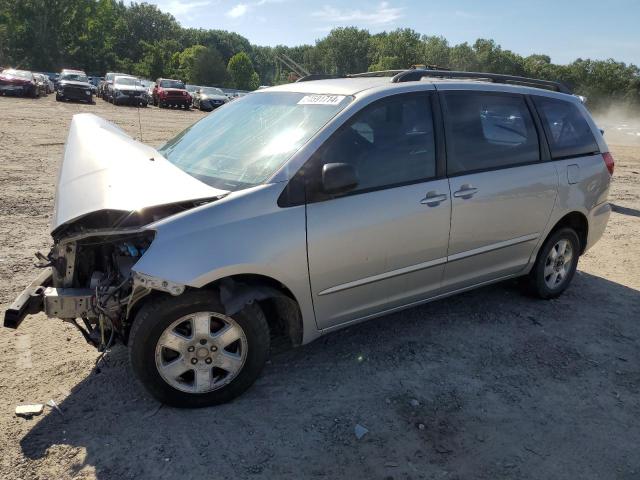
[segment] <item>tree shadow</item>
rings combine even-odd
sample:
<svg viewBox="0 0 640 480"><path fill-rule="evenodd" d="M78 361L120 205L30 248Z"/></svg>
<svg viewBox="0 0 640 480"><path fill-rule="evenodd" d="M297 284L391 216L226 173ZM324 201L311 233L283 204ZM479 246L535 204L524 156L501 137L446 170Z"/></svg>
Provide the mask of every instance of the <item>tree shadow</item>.
<svg viewBox="0 0 640 480"><path fill-rule="evenodd" d="M113 349L107 366L81 380L60 406L65 416L51 410L18 442L27 459L54 462L65 476L84 475L83 468L94 469L96 478L178 478L333 477L379 478L390 475L399 478L436 475L446 471L462 477L491 478L510 476L528 477L531 470L548 478L604 478L640 466L633 450L640 436L637 395L640 384L638 344L640 340L640 291L579 271L570 289L558 300L542 301L522 295L513 281L495 285L373 320L323 337L312 344L274 356L257 383L234 403L206 409L182 410L161 406L143 392L130 373L125 348ZM61 445L84 449L84 462L74 464ZM358 422L371 431L359 441L352 432ZM598 451L598 459L584 465L584 454Z"/></svg>

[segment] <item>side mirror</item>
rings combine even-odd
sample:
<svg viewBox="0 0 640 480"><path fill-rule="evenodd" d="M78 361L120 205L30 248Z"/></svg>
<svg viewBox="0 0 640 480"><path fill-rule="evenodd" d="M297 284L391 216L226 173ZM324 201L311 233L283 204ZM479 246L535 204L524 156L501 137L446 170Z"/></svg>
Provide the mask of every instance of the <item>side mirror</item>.
<svg viewBox="0 0 640 480"><path fill-rule="evenodd" d="M325 193L334 194L344 193L353 189L358 185L358 181L356 171L352 165L344 163L328 163L323 166L322 173L322 188Z"/></svg>

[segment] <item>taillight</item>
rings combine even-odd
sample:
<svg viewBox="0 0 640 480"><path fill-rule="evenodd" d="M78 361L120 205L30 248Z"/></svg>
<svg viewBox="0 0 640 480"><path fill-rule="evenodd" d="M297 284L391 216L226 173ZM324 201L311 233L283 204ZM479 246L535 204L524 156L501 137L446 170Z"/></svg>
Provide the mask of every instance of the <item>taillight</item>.
<svg viewBox="0 0 640 480"><path fill-rule="evenodd" d="M606 152L602 154L605 164L611 176L612 174L613 176L615 163L613 157L610 152Z"/></svg>

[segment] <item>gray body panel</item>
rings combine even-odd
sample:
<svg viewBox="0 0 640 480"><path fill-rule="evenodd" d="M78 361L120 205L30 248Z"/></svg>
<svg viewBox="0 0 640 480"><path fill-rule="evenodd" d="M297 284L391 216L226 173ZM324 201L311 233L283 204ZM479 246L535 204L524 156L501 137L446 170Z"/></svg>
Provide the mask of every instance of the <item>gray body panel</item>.
<svg viewBox="0 0 640 480"><path fill-rule="evenodd" d="M600 154L471 174L351 195L316 203L280 208L277 200L291 178L341 125L372 101L395 94L436 89L494 91L549 96L574 102L584 109L577 97L525 87L471 82L412 82L392 84L386 79L363 78L298 83L260 91L257 96L273 90L350 95L355 99L299 150L263 185L232 193L213 203L203 205L147 226L157 233L152 245L133 268L136 272L197 289L231 275L258 274L278 281L292 293L299 304L303 320L303 343L309 342L326 331L479 286L528 273L545 238L560 219L570 212L580 212L589 220L588 249L602 236L610 211L607 199L610 177ZM95 119L74 120L60 180L54 226L100 208L130 208L227 193L209 187L169 164L155 150L141 145ZM89 121L105 131L96 137L106 152L99 154L80 139L80 132ZM427 192L435 190L448 196L435 208L420 203ZM470 199L454 198L451 194L470 183L479 190ZM600 133L587 113L588 120L601 151L609 151ZM136 180L142 175L156 175L154 186ZM127 163L106 162L113 158L127 158ZM155 156L158 161L149 163L148 156ZM81 165L80 153L89 165Z"/></svg>
<svg viewBox="0 0 640 480"><path fill-rule="evenodd" d="M539 239L544 233L556 200L558 183L556 168L552 161L536 164L458 176L449 179L452 195L466 185L479 189L471 198L453 197L450 238L448 256L443 287L447 290L453 290L494 278L516 273L525 267Z"/></svg>
<svg viewBox="0 0 640 480"><path fill-rule="evenodd" d="M420 203L427 193L433 191L448 194L448 181L444 179L354 195L307 205L307 228L309 267L314 303L319 326L324 328L374 313L390 306L402 305L438 292L446 259L451 204L448 199L433 207Z"/></svg>

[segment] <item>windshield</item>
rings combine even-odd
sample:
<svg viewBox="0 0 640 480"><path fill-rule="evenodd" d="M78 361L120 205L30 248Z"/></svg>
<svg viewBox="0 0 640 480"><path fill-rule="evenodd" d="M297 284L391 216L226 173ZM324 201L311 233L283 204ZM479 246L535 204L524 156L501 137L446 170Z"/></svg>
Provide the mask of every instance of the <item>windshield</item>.
<svg viewBox="0 0 640 480"><path fill-rule="evenodd" d="M289 158L333 117L349 103L351 97L336 95L310 95L288 92L269 92L249 95L240 100L225 105L188 128L161 147L160 152L171 162L189 174L214 187L227 190L237 190L262 183L277 171Z"/></svg>
<svg viewBox="0 0 640 480"><path fill-rule="evenodd" d="M176 80L162 80L159 85L160 87L164 88L168 88L185 89L185 87L184 83Z"/></svg>
<svg viewBox="0 0 640 480"><path fill-rule="evenodd" d="M223 91L217 88L213 87L206 87L201 89L201 93L203 94L210 95L224 95Z"/></svg>
<svg viewBox="0 0 640 480"><path fill-rule="evenodd" d="M88 79L86 75L73 73L65 73L60 76L60 80L65 80L83 82L88 83Z"/></svg>
<svg viewBox="0 0 640 480"><path fill-rule="evenodd" d="M138 80L135 78L131 77L127 77L121 78L123 77L117 77L115 80L115 84L118 85L127 85L134 86L138 84Z"/></svg>

